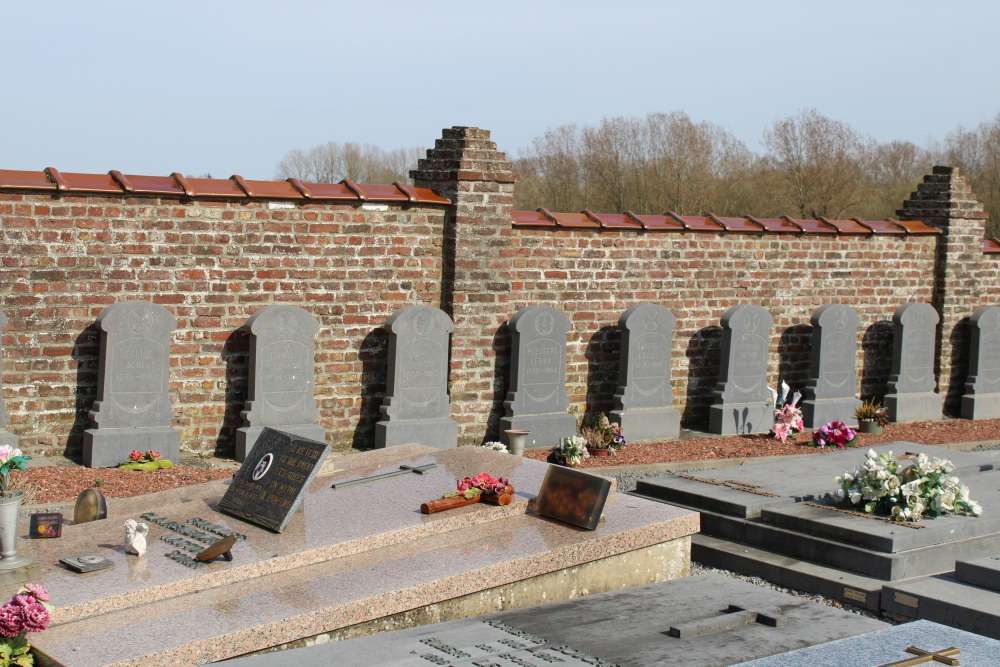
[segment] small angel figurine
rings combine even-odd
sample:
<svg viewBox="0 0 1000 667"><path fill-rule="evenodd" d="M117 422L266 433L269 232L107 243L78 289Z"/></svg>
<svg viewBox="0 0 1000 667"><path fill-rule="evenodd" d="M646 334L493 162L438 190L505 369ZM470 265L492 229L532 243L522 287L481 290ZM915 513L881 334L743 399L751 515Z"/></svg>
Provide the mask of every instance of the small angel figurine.
<svg viewBox="0 0 1000 667"><path fill-rule="evenodd" d="M149 529L146 523L138 523L133 519L129 519L124 522L125 534L124 546L126 553L131 553L141 557L145 554L147 545L146 538Z"/></svg>

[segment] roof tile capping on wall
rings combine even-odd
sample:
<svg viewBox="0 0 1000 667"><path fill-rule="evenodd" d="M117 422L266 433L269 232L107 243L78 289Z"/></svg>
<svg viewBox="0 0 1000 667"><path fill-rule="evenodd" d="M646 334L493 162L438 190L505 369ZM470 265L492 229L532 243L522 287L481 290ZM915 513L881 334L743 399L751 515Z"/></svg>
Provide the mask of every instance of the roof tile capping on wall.
<svg viewBox="0 0 1000 667"><path fill-rule="evenodd" d="M264 181L248 180L236 174L227 179L214 179L186 177L176 172L168 176L127 175L113 169L106 174L63 173L50 166L41 172L29 171L0 170L0 190L27 190L56 192L66 194L102 194L168 196L199 198L306 200L311 201L378 202L393 202L423 204L451 204L450 200L437 194L429 188L412 187L399 182L388 185L357 184L348 179L336 184L322 183L303 183L294 177L283 181Z"/></svg>

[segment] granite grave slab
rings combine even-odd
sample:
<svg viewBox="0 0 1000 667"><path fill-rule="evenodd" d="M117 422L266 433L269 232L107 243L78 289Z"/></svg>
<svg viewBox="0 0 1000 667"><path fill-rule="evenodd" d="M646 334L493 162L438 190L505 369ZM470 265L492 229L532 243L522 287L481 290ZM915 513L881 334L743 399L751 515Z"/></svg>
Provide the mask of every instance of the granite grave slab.
<svg viewBox="0 0 1000 667"><path fill-rule="evenodd" d="M618 320L622 333L619 387L614 397L616 409L611 412L611 419L621 425L628 440L667 439L678 437L680 429L680 415L678 409L672 407L673 397L671 386L671 356L673 333L677 318L666 308L656 304L638 304L627 309Z"/></svg>
<svg viewBox="0 0 1000 667"><path fill-rule="evenodd" d="M976 310L970 319L970 348L969 373L961 405L961 418L977 420L1000 418L1000 306L985 306Z"/></svg>
<svg viewBox="0 0 1000 667"><path fill-rule="evenodd" d="M234 667L252 667L258 665L308 667L335 664L374 664L398 667L427 667L433 665L523 667L590 665L641 667L652 665L721 666L888 627L881 622L712 573L495 614L287 651L230 660ZM758 621L762 615L772 617L780 627ZM683 630L680 638L671 635L671 629Z"/></svg>
<svg viewBox="0 0 1000 667"><path fill-rule="evenodd" d="M176 319L166 308L154 303L142 301L126 301L113 304L104 309L96 320L101 333L98 385L98 397L89 414L94 426L84 432L83 464L90 467L113 467L127 460L129 452L154 450L175 463L179 461L180 432L172 427L172 412L168 390L171 335L176 326Z"/></svg>
<svg viewBox="0 0 1000 667"><path fill-rule="evenodd" d="M884 588L882 598L882 609L902 617L914 618L932 621L1000 640L1000 592L995 591L996 583L987 588L959 580L956 571L887 584ZM979 574L987 572L984 568ZM1000 553L999 549L992 553Z"/></svg>
<svg viewBox="0 0 1000 667"><path fill-rule="evenodd" d="M804 389L804 399L800 405L806 428L818 428L832 421L840 421L850 425L858 425L853 411L860 405L860 400L855 397L857 390L856 372L859 317L854 308L841 304L826 304L816 309L810 320L813 327L810 377Z"/></svg>
<svg viewBox="0 0 1000 667"><path fill-rule="evenodd" d="M950 647L956 647L960 651L952 657L959 660L960 667L996 667L1000 662L1000 642L975 634L927 621L918 621L900 625L746 662L739 663L739 667L824 667L828 665L839 667L877 667L903 660L917 658L919 654L909 653L905 649L912 647L931 653ZM939 661L928 660L922 663L929 666L943 664Z"/></svg>
<svg viewBox="0 0 1000 667"><path fill-rule="evenodd" d="M511 446L506 431L513 430L529 431L526 446L530 448L549 448L557 446L562 438L576 434L576 418L567 412L569 402L566 390L566 357L567 335L571 327L570 319L559 309L549 306L531 306L518 311L508 324L512 333L510 389L504 402L505 416L501 418L500 429L504 445Z"/></svg>
<svg viewBox="0 0 1000 667"><path fill-rule="evenodd" d="M710 406L709 419L709 431L716 434L761 433L768 432L774 424L773 407L766 381L770 332L773 325L773 319L766 309L760 306L742 304L729 308L720 320L723 331L719 381L714 392L714 404Z"/></svg>
<svg viewBox="0 0 1000 667"><path fill-rule="evenodd" d="M2 334L8 322L7 315L0 310L0 446L5 445L16 448L18 443L17 437L4 428L9 422L10 416L6 409L2 391L3 387L3 378L2 367L3 353Z"/></svg>
<svg viewBox="0 0 1000 667"><path fill-rule="evenodd" d="M376 424L376 447L383 447L414 443L444 449L457 447L457 422L450 418L451 404L448 392L449 337L454 325L451 318L440 309L422 305L410 305L402 308L392 314L384 326L389 333L389 366L387 392L380 409L383 418Z"/></svg>
<svg viewBox="0 0 1000 667"><path fill-rule="evenodd" d="M73 666L202 664L368 623L374 633L381 620L400 615L427 618L429 609L448 618L460 617L471 607L495 610L497 605L532 604L546 595L567 595L581 585L600 591L681 576L686 572L690 535L698 529L697 514L612 493L597 531L582 531L531 513L529 506L540 485L548 464L472 447L444 451L413 444L340 457L337 471L314 479L308 486L301 513L294 514L281 535L217 511L229 480L109 502L111 520L65 526L61 540L26 540L25 554L42 565L36 581L53 592L54 624L32 644L58 664ZM517 489L516 500L507 506L475 505L433 515L419 514L419 504L455 487L455 479L485 471L510 478ZM243 536L232 547L233 562L218 559L195 568L166 556L190 542L198 545L226 532ZM149 522L148 552L142 559L122 553L121 521L128 518ZM334 489L331 482L368 476L404 465L422 466L437 464L422 475L407 475ZM111 568L79 575L58 564L59 557L90 553L109 559Z"/></svg>
<svg viewBox="0 0 1000 667"><path fill-rule="evenodd" d="M1000 549L995 555L979 558L957 560L955 564L955 578L959 582L995 591L1000 591Z"/></svg>
<svg viewBox="0 0 1000 667"><path fill-rule="evenodd" d="M894 422L905 422L941 418L942 398L935 392L936 380L934 369L936 354L935 345L939 316L935 308L926 303L908 303L897 309L893 316L893 326L894 332L891 373L884 402L890 419Z"/></svg>
<svg viewBox="0 0 1000 667"><path fill-rule="evenodd" d="M317 441L325 441L325 431L317 422L319 415L314 394L315 376L315 337L319 330L319 324L314 316L303 308L289 305L271 305L260 309L248 318L246 325L250 335L250 364L248 381L247 400L241 415L244 425L236 431L235 459L242 462L266 427L278 428L282 431Z"/></svg>

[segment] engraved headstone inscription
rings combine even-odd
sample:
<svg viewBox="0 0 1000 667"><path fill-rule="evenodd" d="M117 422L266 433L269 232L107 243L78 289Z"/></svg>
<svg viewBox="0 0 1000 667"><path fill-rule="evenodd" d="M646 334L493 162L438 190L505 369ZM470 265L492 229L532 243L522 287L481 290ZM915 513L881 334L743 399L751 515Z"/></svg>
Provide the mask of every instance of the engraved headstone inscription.
<svg viewBox="0 0 1000 667"><path fill-rule="evenodd" d="M500 430L504 444L510 446L505 431L514 430L529 431L527 447L554 447L565 437L576 434L576 418L567 412L569 402L566 391L566 359L567 335L571 327L570 319L559 309L548 306L531 306L516 312L509 324L512 334L510 389L504 402L505 416L501 418Z"/></svg>
<svg viewBox="0 0 1000 667"><path fill-rule="evenodd" d="M315 422L320 418L314 395L315 369L315 337L319 329L319 324L314 316L302 308L289 305L271 305L255 312L247 321L246 326L250 334L250 360L248 397L241 415L245 424L236 433L235 459L242 462L266 426L314 440L325 441L325 430Z"/></svg>
<svg viewBox="0 0 1000 667"><path fill-rule="evenodd" d="M766 309L760 306L741 304L729 308L720 320L723 331L719 381L714 392L714 403L709 410L709 432L727 435L766 432L772 428L774 419L766 378L770 332L773 325L773 319Z"/></svg>
<svg viewBox="0 0 1000 667"><path fill-rule="evenodd" d="M935 392L936 378L934 373L936 332L939 316L936 310L928 303L908 303L898 308L893 315L894 337L893 341L892 368L884 404L892 422L906 422L940 418L942 411L942 397Z"/></svg>
<svg viewBox="0 0 1000 667"><path fill-rule="evenodd" d="M97 400L89 414L94 426L84 432L83 463L90 467L112 467L127 460L129 452L155 450L176 464L179 456L180 432L172 428L172 414L168 389L171 335L176 326L175 317L163 306L143 301L126 301L114 304L104 309L97 319L101 337Z"/></svg>
<svg viewBox="0 0 1000 667"><path fill-rule="evenodd" d="M293 515L302 505L307 488L322 465L329 451L325 443L311 440L265 427L218 505L221 511L279 533L283 532Z"/></svg>
<svg viewBox="0 0 1000 667"><path fill-rule="evenodd" d="M969 371L961 406L961 416L965 419L978 420L1000 418L1000 307L986 306L976 310L970 319L970 348Z"/></svg>
<svg viewBox="0 0 1000 667"><path fill-rule="evenodd" d="M860 325L860 318L854 309L842 304L826 304L815 310L810 320L813 327L810 377L803 392L805 400L801 403L804 425L808 428L818 428L832 421L840 421L852 426L858 425L853 411L862 403L856 396L857 390L856 368L857 362L857 331Z"/></svg>
<svg viewBox="0 0 1000 667"><path fill-rule="evenodd" d="M600 518L610 492L610 481L606 478L561 466L551 465L547 470L533 508L539 514L591 530L595 530L599 524Z"/></svg>
<svg viewBox="0 0 1000 667"><path fill-rule="evenodd" d="M458 427L456 422L450 418L451 404L447 386L449 365L449 336L454 327L451 318L440 309L422 305L412 305L401 308L391 315L384 326L389 333L389 357L387 391L380 409L383 418L376 424L376 448L413 443L444 449L457 447Z"/></svg>
<svg viewBox="0 0 1000 667"><path fill-rule="evenodd" d="M667 308L654 304L638 304L627 309L618 320L622 331L620 371L620 383L615 397L616 409L611 412L611 419L620 423L628 440L677 438L680 430L680 412L672 407L673 397L670 382L672 337L676 319Z"/></svg>
<svg viewBox="0 0 1000 667"><path fill-rule="evenodd" d="M11 447L17 447L18 441L16 436L4 429L9 421L10 416L6 409L2 394L3 384L2 364L3 356L2 333L8 322L7 316L0 310L0 445L7 445Z"/></svg>

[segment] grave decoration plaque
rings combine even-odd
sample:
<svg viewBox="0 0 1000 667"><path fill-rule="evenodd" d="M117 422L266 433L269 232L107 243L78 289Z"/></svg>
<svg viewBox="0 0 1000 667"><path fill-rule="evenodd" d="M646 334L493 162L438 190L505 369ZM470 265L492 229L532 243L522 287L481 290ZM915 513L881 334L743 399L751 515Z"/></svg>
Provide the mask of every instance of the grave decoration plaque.
<svg viewBox="0 0 1000 667"><path fill-rule="evenodd" d="M774 422L773 407L766 381L769 341L773 320L767 310L760 306L742 304L729 308L720 320L723 331L719 381L714 392L714 402L709 411L709 432L728 435L771 431Z"/></svg>
<svg viewBox="0 0 1000 667"><path fill-rule="evenodd" d="M680 429L680 412L672 407L673 397L670 382L672 337L676 319L666 307L653 304L638 304L626 310L618 321L622 331L620 370L620 384L615 397L616 409L611 412L611 418L621 425L628 440L666 439L678 437Z"/></svg>
<svg viewBox="0 0 1000 667"><path fill-rule="evenodd" d="M410 305L402 308L392 314L383 327L389 332L388 375L386 394L380 407L382 418L375 426L376 448L415 443L442 449L457 448L458 424L450 418L451 404L448 392L449 338L453 325L451 318L439 309L422 305Z"/></svg>
<svg viewBox="0 0 1000 667"><path fill-rule="evenodd" d="M566 357L567 335L571 327L570 319L559 309L548 306L531 306L518 311L509 323L512 334L510 389L504 402L506 414L500 421L501 440L510 448L507 430L529 430L527 446L537 448L557 446L562 439L576 433L576 418L567 412L569 402L566 391Z"/></svg>
<svg viewBox="0 0 1000 667"><path fill-rule="evenodd" d="M29 537L34 538L56 538L61 537L63 519L63 515L58 512L31 513L29 527Z"/></svg>
<svg viewBox="0 0 1000 667"><path fill-rule="evenodd" d="M894 336L892 358L892 368L884 404L892 422L906 422L941 418L942 412L942 398L935 392L936 380L934 371L936 334L939 316L936 310L928 303L908 303L898 308L893 315Z"/></svg>
<svg viewBox="0 0 1000 667"><path fill-rule="evenodd" d="M840 304L827 304L818 308L810 318L813 329L812 338L810 378L804 389L804 399L801 404L805 428L818 428L832 421L840 421L854 427L858 423L853 411L862 403L856 396L857 331L860 325L860 319L856 311L848 306Z"/></svg>
<svg viewBox="0 0 1000 667"><path fill-rule="evenodd" d="M546 516L591 530L596 530L611 487L610 480L605 478L561 466L551 465L547 471L533 507L537 513Z"/></svg>
<svg viewBox="0 0 1000 667"><path fill-rule="evenodd" d="M107 306L97 318L101 336L97 400L89 414L94 426L84 432L83 464L90 467L113 467L127 460L130 452L154 450L162 453L163 458L176 463L179 459L180 432L172 427L172 413L168 388L171 335L176 326L175 317L163 306L143 301L126 301Z"/></svg>
<svg viewBox="0 0 1000 667"><path fill-rule="evenodd" d="M108 514L106 499L101 491L93 488L83 490L79 495L75 503L73 525L106 519Z"/></svg>
<svg viewBox="0 0 1000 667"><path fill-rule="evenodd" d="M2 395L3 384L2 377L2 361L3 357L2 348L2 333L8 321L6 315L0 310L0 446L7 445L13 448L17 447L18 441L16 436L3 429L9 421L10 414L6 411L4 401Z"/></svg>
<svg viewBox="0 0 1000 667"><path fill-rule="evenodd" d="M60 558L60 562L67 566L70 569L78 573L86 573L108 568L112 567L113 561L94 554L86 554L78 556L65 558Z"/></svg>
<svg viewBox="0 0 1000 667"><path fill-rule="evenodd" d="M969 371L961 406L961 416L965 419L978 420L1000 418L1000 307L986 306L975 311L970 320L970 348Z"/></svg>
<svg viewBox="0 0 1000 667"><path fill-rule="evenodd" d="M329 448L326 444L269 428L265 428L231 483L219 504L219 510L279 533L283 531L293 515L301 506L307 488L326 458Z"/></svg>
<svg viewBox="0 0 1000 667"><path fill-rule="evenodd" d="M319 329L319 324L314 316L302 308L289 305L272 305L257 311L248 319L246 325L250 333L250 363L248 383L248 399L241 414L245 425L237 430L235 458L242 462L265 427L279 428L284 432L319 441L325 441L325 430L315 422L320 418L314 395L315 369L315 337Z"/></svg>

